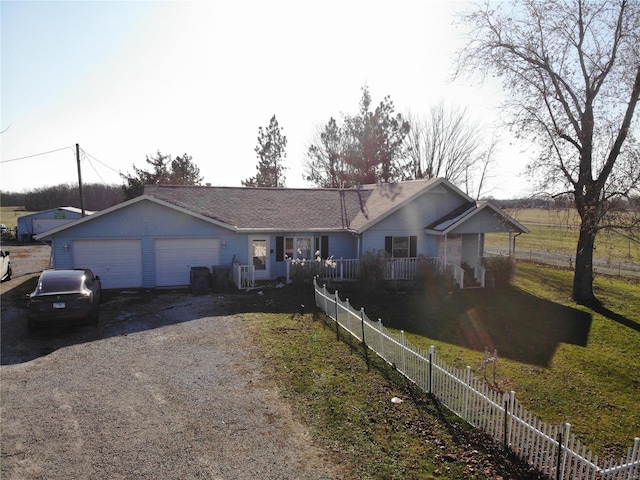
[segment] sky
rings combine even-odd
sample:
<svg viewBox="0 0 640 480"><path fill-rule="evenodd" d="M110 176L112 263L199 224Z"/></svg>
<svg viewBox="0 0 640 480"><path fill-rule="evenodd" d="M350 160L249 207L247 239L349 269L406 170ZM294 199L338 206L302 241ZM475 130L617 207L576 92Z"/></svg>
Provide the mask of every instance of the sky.
<svg viewBox="0 0 640 480"><path fill-rule="evenodd" d="M329 119L357 113L363 85L369 86L373 107L389 95L399 113L424 115L441 100L468 109L470 119L484 121L491 133L500 114L501 91L498 85L462 80L452 81L455 53L462 44L453 14L469 6L466 1L411 0L369 1L362 0L232 1L16 1L0 2L1 28L0 115L0 191L21 192L48 186L78 182L75 144L80 144L82 183L123 184L120 173L133 173L133 165L146 170L145 157L157 154L190 155L207 184L240 187L241 181L255 175L258 160L255 151L259 127L266 128L274 114L287 139L286 186L307 188L302 166L311 138ZM527 194L526 178L521 175L528 160L526 149L516 145L511 133L500 130L502 140L486 193L496 198L510 198Z"/></svg>

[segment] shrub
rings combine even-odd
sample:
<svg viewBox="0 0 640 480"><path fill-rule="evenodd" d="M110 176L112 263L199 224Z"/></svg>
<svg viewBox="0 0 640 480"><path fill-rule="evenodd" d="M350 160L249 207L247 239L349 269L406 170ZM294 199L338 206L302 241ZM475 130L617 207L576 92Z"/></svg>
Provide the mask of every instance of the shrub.
<svg viewBox="0 0 640 480"><path fill-rule="evenodd" d="M492 286L496 288L504 288L509 286L512 284L515 274L515 263L511 257L503 256L498 256L494 257L487 257L483 258L483 265L487 272L488 281L486 286Z"/></svg>
<svg viewBox="0 0 640 480"><path fill-rule="evenodd" d="M383 284L385 268L386 262L385 263L386 253L384 250L372 251L371 250L364 253L360 259L358 270L358 278L363 289L370 290L376 290L381 288Z"/></svg>

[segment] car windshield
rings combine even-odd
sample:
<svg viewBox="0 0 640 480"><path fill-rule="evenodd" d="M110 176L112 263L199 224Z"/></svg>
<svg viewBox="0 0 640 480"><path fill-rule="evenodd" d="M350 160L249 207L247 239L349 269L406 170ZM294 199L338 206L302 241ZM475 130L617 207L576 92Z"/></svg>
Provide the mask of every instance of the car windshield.
<svg viewBox="0 0 640 480"><path fill-rule="evenodd" d="M40 291L43 293L77 291L81 289L82 281L82 275L75 275L71 276L60 276L44 277L41 282Z"/></svg>

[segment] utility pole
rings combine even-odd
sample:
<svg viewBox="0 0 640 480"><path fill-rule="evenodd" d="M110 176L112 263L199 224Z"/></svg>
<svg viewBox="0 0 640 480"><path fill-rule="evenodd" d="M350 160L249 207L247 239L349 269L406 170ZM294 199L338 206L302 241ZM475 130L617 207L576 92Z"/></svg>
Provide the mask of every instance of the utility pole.
<svg viewBox="0 0 640 480"><path fill-rule="evenodd" d="M80 204L82 215L83 218L85 216L85 212L83 200L83 193L82 186L81 169L80 160L79 145L80 144L76 143L76 154L78 174Z"/></svg>

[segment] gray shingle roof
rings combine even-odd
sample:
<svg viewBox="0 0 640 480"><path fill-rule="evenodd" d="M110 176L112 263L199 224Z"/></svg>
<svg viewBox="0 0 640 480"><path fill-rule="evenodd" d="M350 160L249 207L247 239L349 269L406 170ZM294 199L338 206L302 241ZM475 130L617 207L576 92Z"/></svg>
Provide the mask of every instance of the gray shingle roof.
<svg viewBox="0 0 640 480"><path fill-rule="evenodd" d="M361 230L384 217L432 184L433 180L412 181L393 184L369 185L347 189L305 189L234 187L180 186L161 185L146 186L144 194L240 229L256 230L310 231Z"/></svg>

